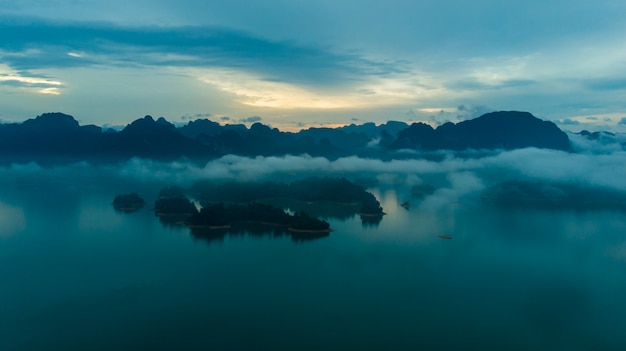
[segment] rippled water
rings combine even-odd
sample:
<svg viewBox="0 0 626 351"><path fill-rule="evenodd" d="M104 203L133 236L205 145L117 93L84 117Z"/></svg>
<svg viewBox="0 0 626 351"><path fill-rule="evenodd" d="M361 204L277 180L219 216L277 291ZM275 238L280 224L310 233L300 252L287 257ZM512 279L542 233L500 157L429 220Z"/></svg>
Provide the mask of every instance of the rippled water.
<svg viewBox="0 0 626 351"><path fill-rule="evenodd" d="M305 350L335 349L350 350L626 350L626 242L626 214L617 212L519 211L489 208L469 200L436 208L400 208L401 191L391 188L375 190L387 214L379 224L364 225L357 216L329 220L336 232L313 241L294 240L289 235L268 233L225 235L208 240L192 236L187 227L163 226L148 208L129 215L113 211L111 184L76 187L65 184L3 184L0 199L0 350L137 350L172 349ZM452 236L452 240L440 239L439 235Z"/></svg>

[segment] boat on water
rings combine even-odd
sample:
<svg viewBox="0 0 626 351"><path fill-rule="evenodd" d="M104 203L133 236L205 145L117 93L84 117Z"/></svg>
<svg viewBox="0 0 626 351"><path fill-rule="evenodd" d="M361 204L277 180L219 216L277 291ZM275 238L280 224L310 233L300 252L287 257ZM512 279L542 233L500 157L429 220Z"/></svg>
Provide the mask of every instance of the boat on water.
<svg viewBox="0 0 626 351"><path fill-rule="evenodd" d="M453 238L453 237L446 235L438 235L438 239L439 238L447 240L452 240Z"/></svg>

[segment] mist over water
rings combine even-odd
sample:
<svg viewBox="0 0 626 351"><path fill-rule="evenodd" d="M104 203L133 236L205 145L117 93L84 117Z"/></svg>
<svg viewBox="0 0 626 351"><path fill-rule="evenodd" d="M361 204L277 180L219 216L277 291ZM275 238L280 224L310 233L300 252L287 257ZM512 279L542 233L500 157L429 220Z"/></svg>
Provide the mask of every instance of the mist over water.
<svg viewBox="0 0 626 351"><path fill-rule="evenodd" d="M306 156L256 157L227 156L202 165L184 162L166 163L135 159L118 166L78 164L48 168L30 164L0 168L0 350L264 349L283 350L355 349L508 350L620 350L626 348L626 307L620 302L626 291L626 239L626 214L611 210L559 210L505 208L484 204L480 195L492 185L508 180L558 182L626 191L626 155L623 151L597 152L589 148L576 154L528 148L473 158L446 156L440 161L408 159L385 161L349 157L331 160ZM310 175L344 177L367 182L387 213L378 224L363 223L357 215L327 218L335 232L316 240L299 241L269 232L243 232L206 238L194 236L187 227L162 225L150 209L162 185L176 184L187 187L197 180L288 181ZM114 195L135 191L148 201L146 208L131 214L116 212L111 205ZM436 191L422 199L412 198L411 187L431 183ZM407 210L399 205L406 200L413 206Z"/></svg>

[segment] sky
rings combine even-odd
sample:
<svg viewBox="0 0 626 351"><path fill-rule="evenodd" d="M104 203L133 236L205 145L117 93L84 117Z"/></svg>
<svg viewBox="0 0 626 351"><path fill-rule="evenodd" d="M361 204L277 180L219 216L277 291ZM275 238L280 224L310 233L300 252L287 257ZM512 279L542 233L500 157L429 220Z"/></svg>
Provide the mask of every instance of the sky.
<svg viewBox="0 0 626 351"><path fill-rule="evenodd" d="M164 0L0 0L0 122L22 121L48 111L72 114L81 124L124 125L147 114L180 123L204 117L224 123L259 121L288 131L311 126L388 121L424 121L435 124L472 118L493 110L522 110L558 124L563 129L577 131L584 129L626 132L626 2L622 0L553 0L549 1L455 0L366 0L266 0L262 1Z"/></svg>

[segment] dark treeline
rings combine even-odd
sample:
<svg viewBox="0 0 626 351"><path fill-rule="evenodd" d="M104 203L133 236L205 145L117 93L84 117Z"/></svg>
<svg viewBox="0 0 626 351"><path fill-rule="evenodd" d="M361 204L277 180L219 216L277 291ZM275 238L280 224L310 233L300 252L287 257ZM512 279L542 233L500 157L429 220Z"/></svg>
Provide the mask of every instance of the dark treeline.
<svg viewBox="0 0 626 351"><path fill-rule="evenodd" d="M194 204L185 197L183 196L174 196L170 197L161 197L155 201L154 211L158 214L170 215L175 214L195 214L197 210Z"/></svg>
<svg viewBox="0 0 626 351"><path fill-rule="evenodd" d="M260 123L255 123L249 128L244 125L221 125L207 119L194 120L179 128L161 117L156 120L149 116L134 121L121 130L104 129L94 125L81 125L71 116L60 113L47 113L21 123L0 124L0 161L24 163L34 161L44 164L82 161L101 162L119 162L135 157L163 160L187 159L202 162L229 154L248 156L272 156L306 154L331 158L348 156L373 157L382 159L408 156L393 152L400 149L410 149L428 151L444 149L458 151L469 149L509 149L533 147L570 150L569 140L566 134L551 122L541 120L526 112L494 112L458 124L448 123L435 128L423 123L408 124L394 121L379 125L368 123L337 128L311 128L294 133L281 131Z"/></svg>
<svg viewBox="0 0 626 351"><path fill-rule="evenodd" d="M377 199L362 187L343 178L322 178L312 177L290 183L267 182L249 183L227 182L228 183L197 182L190 189L191 194L202 202L245 202L256 201L273 198L284 198L307 202L315 202L324 201L340 203L356 203L361 205L361 212L372 214L382 214L382 209Z"/></svg>
<svg viewBox="0 0 626 351"><path fill-rule="evenodd" d="M286 213L283 209L266 204L259 203L239 204L230 204L218 203L205 206L198 212L190 217L188 223L192 226L217 227L231 225L235 223L247 222L262 223L282 226L297 230L329 230L329 223L325 221L310 216L303 212L298 212L293 215Z"/></svg>
<svg viewBox="0 0 626 351"><path fill-rule="evenodd" d="M113 201L113 205L115 209L120 211L127 212L132 212L137 210L141 208L145 205L145 200L140 197L137 193L130 193L128 194L121 194L115 197Z"/></svg>

